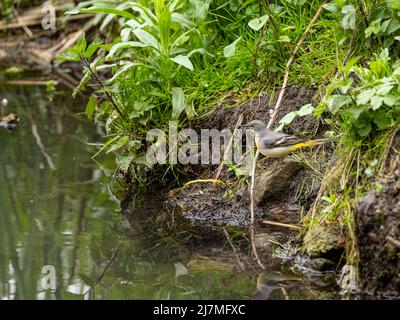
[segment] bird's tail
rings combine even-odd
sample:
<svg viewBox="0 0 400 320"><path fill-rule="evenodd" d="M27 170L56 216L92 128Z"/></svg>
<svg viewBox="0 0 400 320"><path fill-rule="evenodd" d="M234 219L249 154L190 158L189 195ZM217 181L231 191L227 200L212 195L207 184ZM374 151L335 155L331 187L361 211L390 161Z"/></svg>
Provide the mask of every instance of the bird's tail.
<svg viewBox="0 0 400 320"><path fill-rule="evenodd" d="M329 141L328 139L318 139L314 140L309 140L295 144L293 147L293 151L307 147L311 147L322 144Z"/></svg>

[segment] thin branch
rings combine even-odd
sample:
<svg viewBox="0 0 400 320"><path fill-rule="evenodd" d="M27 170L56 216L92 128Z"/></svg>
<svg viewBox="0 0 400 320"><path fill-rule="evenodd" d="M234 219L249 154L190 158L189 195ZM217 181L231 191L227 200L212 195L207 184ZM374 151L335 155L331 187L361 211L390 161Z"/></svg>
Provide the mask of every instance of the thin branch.
<svg viewBox="0 0 400 320"><path fill-rule="evenodd" d="M222 229L225 236L233 251L236 257L237 262L241 270L244 272L246 271L245 265L243 263L240 259L236 246L233 244L229 234L225 226Z"/></svg>
<svg viewBox="0 0 400 320"><path fill-rule="evenodd" d="M255 213L254 192L255 177L257 160L259 155L259 150L257 150L253 161L251 180L250 189L250 239L253 253L255 257L257 262L262 269L265 270L265 267L261 261L258 254L255 241Z"/></svg>
<svg viewBox="0 0 400 320"><path fill-rule="evenodd" d="M273 110L267 127L271 129L275 122L279 112L285 93L288 84L289 74L289 69L294 60L294 59L298 52L305 39L316 22L321 14L324 8L323 7L327 1L324 1L320 6L312 20L310 22L307 28L301 37L298 41L286 65L286 69L283 82L282 87L279 94L277 102Z"/></svg>
<svg viewBox="0 0 400 320"><path fill-rule="evenodd" d="M94 71L91 67L89 62L87 59L83 59L83 61L85 65L88 69L92 76L99 85L102 88L108 99L110 101L114 108L118 113L121 117L123 119L128 123L129 123L129 121L125 114L122 111L118 106L110 94L101 80Z"/></svg>
<svg viewBox="0 0 400 320"><path fill-rule="evenodd" d="M271 225L278 226L291 229L301 230L302 228L296 225L290 224L281 223L268 220L263 220L262 223L265 224Z"/></svg>

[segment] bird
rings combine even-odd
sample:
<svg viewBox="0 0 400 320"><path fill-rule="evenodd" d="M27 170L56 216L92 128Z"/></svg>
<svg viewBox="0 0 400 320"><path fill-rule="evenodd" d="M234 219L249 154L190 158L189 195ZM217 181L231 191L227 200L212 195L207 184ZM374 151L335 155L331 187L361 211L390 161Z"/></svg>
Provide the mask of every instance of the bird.
<svg viewBox="0 0 400 320"><path fill-rule="evenodd" d="M313 140L307 139L303 139L296 136L273 131L273 130L268 129L264 122L258 120L254 120L243 126L246 127L253 127L255 134L255 141L257 148L262 155L272 158L282 158L302 148L311 147L322 144L324 142L328 140L324 139Z"/></svg>
<svg viewBox="0 0 400 320"><path fill-rule="evenodd" d="M13 113L8 114L10 115L4 116L5 117L0 116L0 127L2 127L10 130L15 129L20 121L19 117L15 114Z"/></svg>

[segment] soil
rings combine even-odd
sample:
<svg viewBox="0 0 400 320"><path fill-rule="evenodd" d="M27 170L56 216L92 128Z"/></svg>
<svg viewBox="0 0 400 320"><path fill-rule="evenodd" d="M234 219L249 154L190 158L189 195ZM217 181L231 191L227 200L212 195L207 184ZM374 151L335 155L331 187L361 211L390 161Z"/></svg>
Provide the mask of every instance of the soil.
<svg viewBox="0 0 400 320"><path fill-rule="evenodd" d="M389 157L386 174L384 176L377 178L371 191L359 201L356 207L357 211L357 236L360 255L360 259L359 268L362 291L369 295L379 298L398 298L400 293L400 156L394 152ZM393 146L393 150L400 148L400 135L398 133Z"/></svg>

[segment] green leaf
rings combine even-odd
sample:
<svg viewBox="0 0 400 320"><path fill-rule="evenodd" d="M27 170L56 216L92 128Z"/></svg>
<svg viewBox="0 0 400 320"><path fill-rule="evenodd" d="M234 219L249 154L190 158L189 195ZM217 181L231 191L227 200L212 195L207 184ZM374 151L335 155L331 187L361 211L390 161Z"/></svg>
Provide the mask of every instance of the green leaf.
<svg viewBox="0 0 400 320"><path fill-rule="evenodd" d="M72 95L75 98L78 93L85 90L86 86L90 80L92 76L89 70L85 69L83 78L81 80L79 84L76 88L74 88Z"/></svg>
<svg viewBox="0 0 400 320"><path fill-rule="evenodd" d="M365 109L364 107L351 107L353 108L348 108L347 110L351 115L354 120L357 120L362 113L363 111L364 113Z"/></svg>
<svg viewBox="0 0 400 320"><path fill-rule="evenodd" d="M142 42L134 41L130 41L128 42L123 42L113 45L109 53L106 58L108 60L113 57L116 53L118 51L122 49L137 47L148 47L149 45Z"/></svg>
<svg viewBox="0 0 400 320"><path fill-rule="evenodd" d="M376 19L378 20L375 20L371 23L370 24L365 30L365 37L368 38L373 34L377 35L380 31L381 27L381 19Z"/></svg>
<svg viewBox="0 0 400 320"><path fill-rule="evenodd" d="M324 5L323 6L324 9L330 12L336 13L340 10L339 9L336 3L335 2L331 2L329 3L328 3Z"/></svg>
<svg viewBox="0 0 400 320"><path fill-rule="evenodd" d="M185 96L183 91L182 88L178 87L173 87L172 90L172 104L173 110L171 118L174 120L177 120L184 109L185 107Z"/></svg>
<svg viewBox="0 0 400 320"><path fill-rule="evenodd" d="M369 114L366 112L362 112L359 117L357 121L356 120L355 125L357 128L358 133L361 137L365 137L368 136L372 129L371 120Z"/></svg>
<svg viewBox="0 0 400 320"><path fill-rule="evenodd" d="M248 26L252 29L256 31L258 31L265 25L269 18L268 14L263 16L259 17L253 19L249 21Z"/></svg>
<svg viewBox="0 0 400 320"><path fill-rule="evenodd" d="M278 42L289 42L291 41L289 37L287 36L280 36L278 40Z"/></svg>
<svg viewBox="0 0 400 320"><path fill-rule="evenodd" d="M351 102L351 98L347 96L343 95L333 95L326 101L329 109L332 113L335 113L344 106L350 103Z"/></svg>
<svg viewBox="0 0 400 320"><path fill-rule="evenodd" d="M369 102L375 94L374 90L373 89L369 89L364 91L363 91L357 96L356 101L357 105L364 105L369 103Z"/></svg>
<svg viewBox="0 0 400 320"><path fill-rule="evenodd" d="M119 138L119 139L112 143L111 147L108 149L106 153L108 154L117 150L125 146L129 143L130 137L128 136L123 136Z"/></svg>
<svg viewBox="0 0 400 320"><path fill-rule="evenodd" d="M77 51L78 52L82 54L86 51L87 46L87 42L85 36L85 34L81 34L83 35L77 40L77 42L74 47Z"/></svg>
<svg viewBox="0 0 400 320"><path fill-rule="evenodd" d="M92 95L89 100L87 105L85 113L89 120L90 119L91 119L94 113L96 105L97 105L97 100L95 95Z"/></svg>
<svg viewBox="0 0 400 320"><path fill-rule="evenodd" d="M140 41L144 44L152 47L159 51L161 50L161 45L153 35L152 35L148 32L142 29L137 29L133 31L133 32Z"/></svg>
<svg viewBox="0 0 400 320"><path fill-rule="evenodd" d="M297 111L298 116L302 117L313 113L315 108L311 105L313 104L307 104L303 106Z"/></svg>
<svg viewBox="0 0 400 320"><path fill-rule="evenodd" d="M70 50L68 50L66 51L57 57L56 61L61 61L59 62L66 61L72 61L76 62L81 60L81 57L76 53Z"/></svg>
<svg viewBox="0 0 400 320"><path fill-rule="evenodd" d="M83 57L90 59L93 55L100 47L103 43L101 39L99 38L95 38L89 45L84 53L83 52Z"/></svg>
<svg viewBox="0 0 400 320"><path fill-rule="evenodd" d="M382 129L387 129L391 124L391 120L388 116L386 112L382 110L377 110L379 111L374 112L372 116L373 118L374 123L378 126L379 129L384 130Z"/></svg>
<svg viewBox="0 0 400 320"><path fill-rule="evenodd" d="M125 64L113 75L113 77L107 80L106 83L108 84L112 83L112 82L123 74L130 69L137 66L146 66L141 63L129 62Z"/></svg>
<svg viewBox="0 0 400 320"><path fill-rule="evenodd" d="M378 109L382 106L383 102L383 98L379 96L375 96L371 98L371 105L373 110L377 110Z"/></svg>
<svg viewBox="0 0 400 320"><path fill-rule="evenodd" d="M341 11L344 15L341 21L341 25L343 29L353 29L353 31L356 27L356 10L354 6L352 5L347 5L343 7Z"/></svg>
<svg viewBox="0 0 400 320"><path fill-rule="evenodd" d="M135 158L134 155L124 155L126 156L121 156L117 157L116 161L118 166L122 172L126 173L129 169L130 165Z"/></svg>
<svg viewBox="0 0 400 320"><path fill-rule="evenodd" d="M236 47L237 43L241 40L242 36L240 36L240 37L224 48L223 52L226 59L227 58L231 57L235 54L236 50Z"/></svg>
<svg viewBox="0 0 400 320"><path fill-rule="evenodd" d="M170 58L172 61L192 71L194 70L193 64L187 56L179 55L173 58Z"/></svg>
<svg viewBox="0 0 400 320"><path fill-rule="evenodd" d="M66 14L70 14L87 13L92 13L109 14L113 14L129 19L136 19L136 17L132 14L126 11L113 8L105 7L90 7L92 8L82 9L74 9L66 12Z"/></svg>

